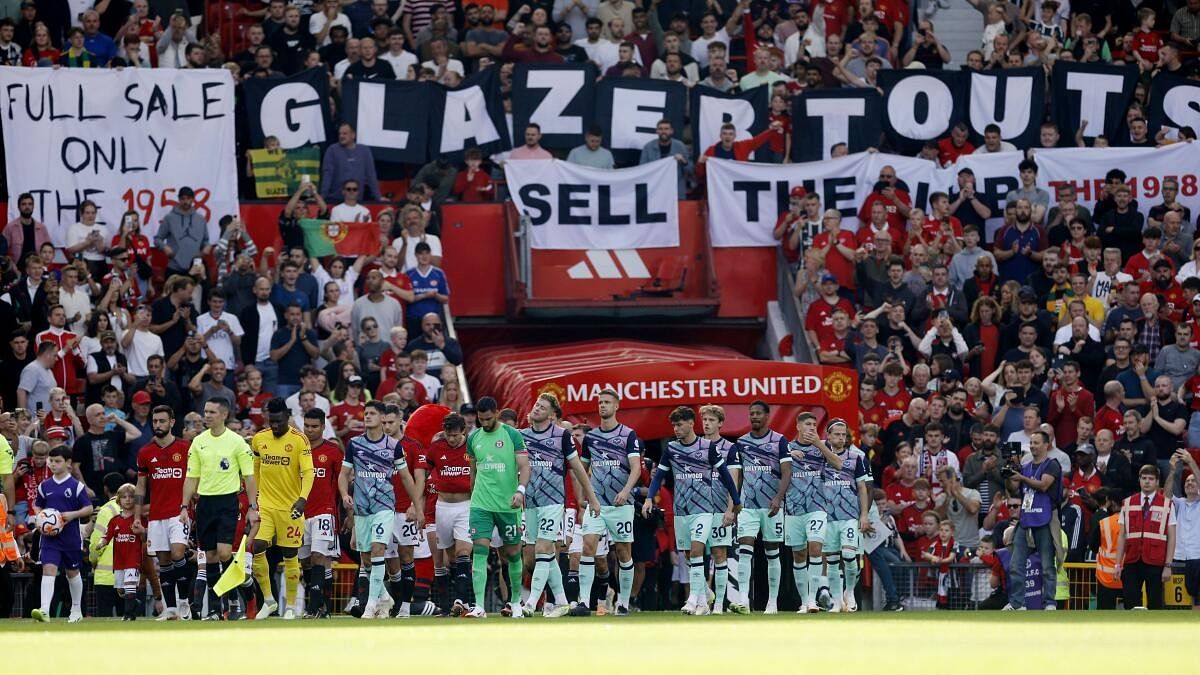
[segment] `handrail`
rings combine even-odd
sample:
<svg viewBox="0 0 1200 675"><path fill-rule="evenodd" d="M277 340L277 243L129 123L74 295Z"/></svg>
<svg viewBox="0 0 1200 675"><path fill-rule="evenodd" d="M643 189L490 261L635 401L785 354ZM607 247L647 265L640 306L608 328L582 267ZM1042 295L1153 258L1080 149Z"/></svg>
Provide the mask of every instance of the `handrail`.
<svg viewBox="0 0 1200 675"><path fill-rule="evenodd" d="M463 363L454 367L456 373L460 390L464 403L470 403L472 400L468 383L467 382L466 373ZM444 307L445 313L445 323L448 338L453 339L457 341L457 335L452 314L448 305Z"/></svg>

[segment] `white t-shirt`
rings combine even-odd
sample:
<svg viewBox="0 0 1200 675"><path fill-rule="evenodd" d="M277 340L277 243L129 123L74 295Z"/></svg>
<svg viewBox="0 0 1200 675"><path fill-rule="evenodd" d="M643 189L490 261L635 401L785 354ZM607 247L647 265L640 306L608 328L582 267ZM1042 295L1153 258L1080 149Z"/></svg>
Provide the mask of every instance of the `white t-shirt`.
<svg viewBox="0 0 1200 675"><path fill-rule="evenodd" d="M336 80L341 81L352 62L348 59L343 59L336 64L335 64L333 73Z"/></svg>
<svg viewBox="0 0 1200 675"><path fill-rule="evenodd" d="M237 316L227 312L223 312L215 319L210 312L206 312L197 318L196 323L198 331L203 334L223 320L229 327L230 331L219 329L207 338L207 343L215 355L224 362L229 369L235 368L237 361L232 340L233 336L240 337L244 335L244 331Z"/></svg>
<svg viewBox="0 0 1200 675"><path fill-rule="evenodd" d="M721 42L730 47L731 39L724 27L720 27L711 38L706 38L702 36L695 38L691 44L691 55L701 68L708 66L708 45L714 42Z"/></svg>
<svg viewBox="0 0 1200 675"><path fill-rule="evenodd" d="M289 409L295 417L302 418L302 413L299 402L300 391L288 397L285 401ZM315 398L315 407L322 410L328 416L331 408L329 400L318 393Z"/></svg>
<svg viewBox="0 0 1200 675"><path fill-rule="evenodd" d="M148 373L147 360L154 355L165 356L161 338L157 335L147 330L130 329L135 332L126 352L128 372L136 377L146 377Z"/></svg>
<svg viewBox="0 0 1200 675"><path fill-rule="evenodd" d="M373 219L369 210L361 204L351 205L344 203L335 206L331 209L329 219L338 222L369 222Z"/></svg>
<svg viewBox="0 0 1200 675"><path fill-rule="evenodd" d="M100 373L98 363L94 353L86 356L85 372L90 375ZM111 379L104 384L110 384L118 390L122 392L124 381L119 377L112 377L112 367L107 372ZM106 359L111 366L115 366L117 362L116 354Z"/></svg>
<svg viewBox="0 0 1200 675"><path fill-rule="evenodd" d="M417 266L417 262L415 250L416 245L422 241L426 242L430 247L432 256L438 257L442 256L442 247L439 236L430 234L426 234L420 237L415 237L405 234L393 240L393 246L398 252L406 242L407 246L403 270L411 269Z"/></svg>
<svg viewBox="0 0 1200 675"><path fill-rule="evenodd" d="M312 14L309 21L309 28L311 35L316 36L324 28L328 20L325 14L323 12ZM353 34L352 25L348 17L344 14L339 12L332 22L333 26L341 26L345 28L349 34ZM320 47L331 44L331 38L327 32L325 39L317 46Z"/></svg>
<svg viewBox="0 0 1200 675"><path fill-rule="evenodd" d="M76 286L74 293L68 293L64 286L59 289L59 302L63 306L68 322L77 312L80 317L78 321L68 323L67 329L77 334L83 334L86 330L88 317L93 308L90 296L83 286Z"/></svg>
<svg viewBox="0 0 1200 675"><path fill-rule="evenodd" d="M454 59L448 59L446 70L455 72L461 77L465 77L465 69L463 64L460 60ZM424 68L428 68L432 70L436 73L439 69L433 60L422 62L421 67Z"/></svg>
<svg viewBox="0 0 1200 675"><path fill-rule="evenodd" d="M381 54L379 58L389 63L392 67L397 79L402 80L414 79L416 74L415 70L419 63L419 59L412 53L406 50L402 50L399 54L393 54L389 52ZM414 67L413 78L409 77L409 67Z"/></svg>
<svg viewBox="0 0 1200 675"><path fill-rule="evenodd" d="M101 238L102 246L107 245L109 238L107 234L107 230L104 226L97 223L90 226L79 223L75 223L70 226L67 233L67 245L68 247L77 245L85 241L92 231L100 232ZM99 262L106 261L105 254L89 249L84 249L81 254L85 260Z"/></svg>
<svg viewBox="0 0 1200 675"><path fill-rule="evenodd" d="M278 327L278 317L271 303L262 304L256 303L259 319L259 325L255 359L256 363L265 361L269 359L271 338Z"/></svg>
<svg viewBox="0 0 1200 675"><path fill-rule="evenodd" d="M436 402L442 386L440 379L431 375L427 372L424 376L410 375L411 379L419 382L425 387L427 394L428 402Z"/></svg>
<svg viewBox="0 0 1200 675"><path fill-rule="evenodd" d="M1096 281L1092 291L1091 295L1099 300L1107 307L1110 305L1110 295L1115 285L1127 283L1133 280L1132 276L1120 270L1113 276L1108 275L1105 271L1101 270L1096 273Z"/></svg>
<svg viewBox="0 0 1200 675"><path fill-rule="evenodd" d="M338 303L339 306L352 306L355 300L353 289L360 274L352 268L347 268L341 279L334 279L324 267L319 267L312 273L318 284L318 305L323 305L325 297L325 286L330 282L335 283L341 292Z"/></svg>

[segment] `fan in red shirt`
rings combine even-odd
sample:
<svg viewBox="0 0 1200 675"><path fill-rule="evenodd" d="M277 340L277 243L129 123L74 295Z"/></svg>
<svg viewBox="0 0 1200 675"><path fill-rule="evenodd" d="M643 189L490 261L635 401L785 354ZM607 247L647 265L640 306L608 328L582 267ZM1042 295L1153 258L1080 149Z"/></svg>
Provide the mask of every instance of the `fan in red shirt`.
<svg viewBox="0 0 1200 675"><path fill-rule="evenodd" d="M907 237L905 232L892 226L888 221L886 206L881 202L876 201L870 211L870 220L861 226L855 235L857 245L861 248L873 249L875 237L887 232L891 241L891 249L894 254L901 254Z"/></svg>
<svg viewBox="0 0 1200 675"><path fill-rule="evenodd" d="M103 531L98 548L112 547L112 564L115 577L115 586L118 592L124 599L124 610L123 621L134 621L137 616L137 589L139 585L143 551L140 535L145 532L143 525L135 513L135 487L125 484L118 489L116 497L120 512L112 517Z"/></svg>
<svg viewBox="0 0 1200 675"><path fill-rule="evenodd" d="M1159 51L1164 44L1162 37L1154 29L1155 16L1153 10L1149 10L1148 17L1142 13L1147 9L1139 10L1139 18L1142 24L1134 33L1131 47L1131 51L1147 64L1152 67L1158 65Z"/></svg>
<svg viewBox="0 0 1200 675"><path fill-rule="evenodd" d="M743 161L748 161L751 154L760 147L770 141L772 137L782 134L782 126L777 122L771 122L766 130L751 138L736 142L737 129L733 124L727 123L722 125L720 129L720 140L706 149L698 160L695 166L696 177L703 186L706 175L706 162L708 158L713 157Z"/></svg>
<svg viewBox="0 0 1200 675"><path fill-rule="evenodd" d="M880 169L879 180L874 186L872 191L864 201L858 213L859 222L867 223L874 204L878 202L883 204L888 214L888 223L894 230L903 232L912 204L911 196L900 186L894 167L886 165Z"/></svg>
<svg viewBox="0 0 1200 675"><path fill-rule="evenodd" d="M959 122L952 128L949 137L938 140L939 161L943 167L953 164L960 156L974 154L975 148L968 139L970 131L965 122Z"/></svg>
<svg viewBox="0 0 1200 675"><path fill-rule="evenodd" d="M1122 433L1124 422L1124 413L1122 409L1122 401L1125 395L1124 388L1119 382L1111 381L1104 385L1103 393L1105 400L1104 404L1098 408L1094 417L1094 428L1095 432L1106 429L1116 436ZM1192 404L1194 410L1200 410L1194 398ZM1192 380L1198 380L1194 376Z"/></svg>
<svg viewBox="0 0 1200 675"><path fill-rule="evenodd" d="M851 3L847 0L814 0L813 14L818 4L822 10L825 21L825 35L844 35L850 19L849 19Z"/></svg>
<svg viewBox="0 0 1200 675"><path fill-rule="evenodd" d="M1095 464L1096 450L1091 444L1082 444L1075 451L1074 456L1075 468L1072 472L1066 486L1066 493L1072 503L1080 508L1084 515L1084 528L1090 522L1092 511L1098 505L1093 495L1103 487L1102 474L1097 469Z"/></svg>
<svg viewBox="0 0 1200 675"><path fill-rule="evenodd" d="M884 387L878 390L875 395L875 402L884 408L887 414L887 424L889 424L904 413L912 399L911 393L900 383L903 377L903 366L893 360L883 367Z"/></svg>
<svg viewBox="0 0 1200 675"><path fill-rule="evenodd" d="M127 211L123 217L121 231L112 238L110 248L124 248L129 255L129 259L126 267L144 278L148 278L150 274L150 259L152 247L149 238L140 232L139 215L134 211Z"/></svg>
<svg viewBox="0 0 1200 675"><path fill-rule="evenodd" d="M912 560L921 560L920 553L923 549L920 539L923 533L923 515L935 506L930 497L930 482L924 478L916 478L912 485L913 501L901 511L900 515L896 516L897 530L903 541L906 551ZM888 491L890 501L895 487L894 483ZM934 517L935 526L938 518Z"/></svg>
<svg viewBox="0 0 1200 675"><path fill-rule="evenodd" d="M304 421L304 433L311 446L314 471L313 483L305 507L305 527L304 542L299 553L302 560L309 560L306 585L308 596L305 615L315 618L328 617L330 608L326 599L332 596L332 567L340 555L338 535L338 478L345 454L335 442L324 439L325 421L319 408L307 412Z"/></svg>
<svg viewBox="0 0 1200 675"><path fill-rule="evenodd" d="M135 274L130 266L131 252L123 247L118 247L109 250L108 255L112 262L110 272L103 277L101 283L103 287L107 288L115 283L120 289L117 301L132 314L141 303L143 290Z"/></svg>
<svg viewBox="0 0 1200 675"><path fill-rule="evenodd" d="M812 248L826 251L825 262L827 273L831 274L841 287L852 293L855 287L856 257L857 240L852 232L841 229L841 213L833 209L828 209L823 216L823 231L814 236Z"/></svg>
<svg viewBox="0 0 1200 675"><path fill-rule="evenodd" d="M188 542L188 531L179 519L190 443L173 435L174 413L168 406L158 406L152 410L150 418L152 439L139 450L137 457L136 516L147 521L148 553L157 556L166 612L177 617L190 615L190 607L186 607L188 583L185 560ZM144 510L144 496L148 491L150 496L148 515Z"/></svg>
<svg viewBox="0 0 1200 675"><path fill-rule="evenodd" d="M885 427L888 420L888 413L884 406L878 404L876 400L876 382L864 381L859 383L860 413L860 429L863 424L876 424L881 430Z"/></svg>
<svg viewBox="0 0 1200 675"><path fill-rule="evenodd" d="M85 365L78 346L82 337L65 329L67 318L64 308L60 305L54 305L50 310L48 317L50 327L36 335L33 341L35 349L44 342L50 342L56 345L58 358L52 369L56 383L70 395L75 396L84 394L84 383L77 373L83 372Z"/></svg>
<svg viewBox="0 0 1200 675"><path fill-rule="evenodd" d="M805 332L810 343L814 345L822 344L833 332L832 316L835 309L841 309L851 316L854 316L854 307L850 302L838 294L838 286L837 279L831 274L825 271L819 279L821 298L813 302L806 313L805 324Z"/></svg>
<svg viewBox="0 0 1200 675"><path fill-rule="evenodd" d="M16 475L18 479L16 486L16 494L18 515L22 516L21 520L12 522L14 526L25 524L26 518L34 513L34 500L37 495L38 486L52 475L47 463L49 449L43 449L40 453L36 450L32 452L30 457L20 460L16 466ZM19 503L25 503L24 509L20 508Z"/></svg>
<svg viewBox="0 0 1200 675"><path fill-rule="evenodd" d="M330 417L336 434L343 444L347 444L355 437L362 434L364 430L365 403L362 399L364 383L362 378L356 374L347 379L343 400L331 408Z"/></svg>
<svg viewBox="0 0 1200 675"><path fill-rule="evenodd" d="M495 186L487 172L481 169L482 157L479 148L470 148L464 152L464 160L466 168L457 174L451 193L462 203L473 203L493 201L495 197Z"/></svg>
<svg viewBox="0 0 1200 675"><path fill-rule="evenodd" d="M1161 296L1165 301L1164 307L1168 310L1170 320L1175 323L1183 321L1185 317L1185 310L1189 304L1181 285L1175 278L1175 271L1172 262L1165 258L1160 258L1152 263L1151 268L1150 278L1140 284L1140 290L1142 294L1149 293Z"/></svg>

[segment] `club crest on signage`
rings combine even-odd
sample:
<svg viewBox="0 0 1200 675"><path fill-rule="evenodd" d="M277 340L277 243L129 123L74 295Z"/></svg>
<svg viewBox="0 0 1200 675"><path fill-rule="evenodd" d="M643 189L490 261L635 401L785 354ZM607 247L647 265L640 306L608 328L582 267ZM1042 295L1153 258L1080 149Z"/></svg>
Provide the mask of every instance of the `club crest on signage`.
<svg viewBox="0 0 1200 675"><path fill-rule="evenodd" d="M834 402L841 402L845 400L849 397L852 383L850 377L840 372L834 372L826 378L823 388L824 393Z"/></svg>
<svg viewBox="0 0 1200 675"><path fill-rule="evenodd" d="M566 389L560 384L556 382L548 382L540 387L536 393L535 398L543 394L551 394L561 403L566 401Z"/></svg>

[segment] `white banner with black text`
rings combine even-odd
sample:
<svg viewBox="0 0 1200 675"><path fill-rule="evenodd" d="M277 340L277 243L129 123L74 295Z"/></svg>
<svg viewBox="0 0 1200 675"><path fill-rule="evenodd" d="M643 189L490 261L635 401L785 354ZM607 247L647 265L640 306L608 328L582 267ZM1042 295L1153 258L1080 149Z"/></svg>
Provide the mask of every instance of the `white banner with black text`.
<svg viewBox="0 0 1200 675"><path fill-rule="evenodd" d="M178 190L185 186L193 188L198 212L208 220L210 243L218 238L218 218L238 212L235 140L235 82L227 70L156 70L129 68L121 70L55 69L0 67L0 103L9 195L8 219L18 216L18 196L27 192L34 197L34 217L46 223L56 246L65 244L67 228L78 220L78 206L86 199L98 204L98 221L115 234L123 213L133 210L140 215L144 235L154 236L160 220L175 206Z"/></svg>
<svg viewBox="0 0 1200 675"><path fill-rule="evenodd" d="M531 247L537 249L631 249L679 246L677 163L672 157L647 164L619 170L601 170L557 160L509 160L504 165L507 182L518 213L528 217L531 228Z"/></svg>

